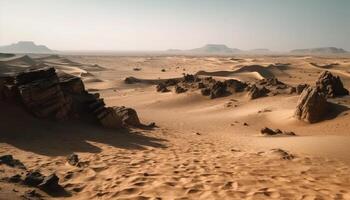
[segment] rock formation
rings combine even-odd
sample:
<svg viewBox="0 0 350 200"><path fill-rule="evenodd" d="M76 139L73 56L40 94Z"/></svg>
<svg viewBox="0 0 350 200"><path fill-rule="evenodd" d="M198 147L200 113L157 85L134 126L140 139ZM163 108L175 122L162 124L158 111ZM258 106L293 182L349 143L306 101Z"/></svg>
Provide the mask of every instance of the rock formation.
<svg viewBox="0 0 350 200"><path fill-rule="evenodd" d="M342 81L341 81L339 76L333 76L333 74L331 72L327 71L323 71L320 75L316 83L317 90L325 94L326 97L331 97L344 96L349 94L349 92L348 90L344 88Z"/></svg>
<svg viewBox="0 0 350 200"><path fill-rule="evenodd" d="M324 118L327 112L329 105L323 93L318 92L317 88L309 87L305 89L304 89L298 101L295 113L294 115L297 119L312 123L318 122Z"/></svg>
<svg viewBox="0 0 350 200"><path fill-rule="evenodd" d="M266 96L270 91L265 87L260 87L262 88L257 87L254 83L254 85L250 86L248 90L248 95L250 99L255 99L257 98Z"/></svg>
<svg viewBox="0 0 350 200"><path fill-rule="evenodd" d="M55 69L51 67L45 67L41 68L31 68L15 75L10 77L2 78L0 82L0 93L1 99L11 102L16 102L20 103L31 113L35 116L41 118L47 118L61 120L72 118L78 118L82 120L97 122L106 127L113 128L120 128L126 126L138 126L141 124L137 116L136 111L130 108L120 107L113 108L105 106L104 100L99 97L99 94L92 94L86 91L82 80L78 77L68 74L62 72L56 73Z"/></svg>

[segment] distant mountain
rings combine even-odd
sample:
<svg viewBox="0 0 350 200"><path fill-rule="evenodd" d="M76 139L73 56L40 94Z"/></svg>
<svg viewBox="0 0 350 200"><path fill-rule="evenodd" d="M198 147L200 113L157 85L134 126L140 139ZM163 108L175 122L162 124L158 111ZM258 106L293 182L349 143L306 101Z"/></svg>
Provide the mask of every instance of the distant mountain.
<svg viewBox="0 0 350 200"><path fill-rule="evenodd" d="M36 45L34 42L30 41L18 41L20 42L9 45L5 46L0 46L0 52L3 53L53 53L54 51L43 45Z"/></svg>
<svg viewBox="0 0 350 200"><path fill-rule="evenodd" d="M341 48L331 47L321 47L323 48L319 48L301 49L297 49L290 51L291 53L300 54L335 54L342 53L346 53L348 52Z"/></svg>
<svg viewBox="0 0 350 200"><path fill-rule="evenodd" d="M177 53L194 54L228 54L237 53L241 52L241 50L234 48L230 48L223 44L208 44L202 47L188 50L169 49L168 52L173 53Z"/></svg>

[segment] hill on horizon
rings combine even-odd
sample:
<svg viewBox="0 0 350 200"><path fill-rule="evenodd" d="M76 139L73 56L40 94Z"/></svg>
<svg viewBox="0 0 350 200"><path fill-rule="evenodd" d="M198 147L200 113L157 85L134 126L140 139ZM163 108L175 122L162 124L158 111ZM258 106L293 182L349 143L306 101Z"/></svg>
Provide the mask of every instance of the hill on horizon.
<svg viewBox="0 0 350 200"><path fill-rule="evenodd" d="M4 46L0 46L0 52L3 53L53 53L55 52L44 45L37 45L32 41L19 41L19 42Z"/></svg>
<svg viewBox="0 0 350 200"><path fill-rule="evenodd" d="M347 51L341 48L331 47L321 47L319 48L298 49L292 50L291 49L290 53L301 54L333 54L344 53L348 53Z"/></svg>

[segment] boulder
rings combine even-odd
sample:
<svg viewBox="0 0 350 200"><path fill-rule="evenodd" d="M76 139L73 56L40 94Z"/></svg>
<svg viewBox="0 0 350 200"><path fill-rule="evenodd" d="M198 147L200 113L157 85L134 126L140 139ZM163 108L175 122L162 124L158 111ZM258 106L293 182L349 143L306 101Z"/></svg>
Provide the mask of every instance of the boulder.
<svg viewBox="0 0 350 200"><path fill-rule="evenodd" d="M270 91L269 89L268 91L268 89L264 87L260 88L258 87L254 84L255 85L250 86L248 90L248 95L250 99L254 99L266 96Z"/></svg>
<svg viewBox="0 0 350 200"><path fill-rule="evenodd" d="M31 172L27 173L27 174L23 182L25 185L32 186L36 187L37 186L42 183L45 177L39 172L37 171L33 171L35 172Z"/></svg>
<svg viewBox="0 0 350 200"><path fill-rule="evenodd" d="M304 89L299 98L294 116L298 119L301 120L311 123L314 123L320 121L327 113L329 107L329 103L327 102L326 98L323 93L318 92L317 88L309 87L305 89Z"/></svg>
<svg viewBox="0 0 350 200"><path fill-rule="evenodd" d="M257 82L257 83L261 85L274 86L280 86L285 85L284 83L280 81L276 78L265 78L267 79L263 79Z"/></svg>
<svg viewBox="0 0 350 200"><path fill-rule="evenodd" d="M14 159L12 155L2 155L4 156L0 156L0 164L4 164L11 167L16 167L21 169L25 169L25 167L23 163L16 159Z"/></svg>
<svg viewBox="0 0 350 200"><path fill-rule="evenodd" d="M183 81L183 82L190 83L195 81L196 77L195 75L190 74L186 74L185 76L184 74Z"/></svg>
<svg viewBox="0 0 350 200"><path fill-rule="evenodd" d="M107 128L117 128L115 129L122 128L123 126L123 122L121 116L116 113L113 107L107 107L101 112L97 116L102 126L106 127Z"/></svg>
<svg viewBox="0 0 350 200"><path fill-rule="evenodd" d="M260 130L261 134L266 135L274 135L278 134L278 132L267 127L266 127L262 129L261 128L261 132Z"/></svg>
<svg viewBox="0 0 350 200"><path fill-rule="evenodd" d="M61 187L58 182L59 182L59 178L55 175L57 174L52 174L50 175L45 177L42 181L42 182L37 186L41 189L45 191L53 191L59 188L61 188Z"/></svg>
<svg viewBox="0 0 350 200"><path fill-rule="evenodd" d="M124 79L124 82L127 84L132 84L142 82L140 80L134 77L128 77Z"/></svg>
<svg viewBox="0 0 350 200"><path fill-rule="evenodd" d="M325 94L326 97L333 97L349 95L349 91L348 90L344 88L342 81L341 81L339 76L334 76L331 72L327 71L323 71L320 75L316 83L317 90Z"/></svg>
<svg viewBox="0 0 350 200"><path fill-rule="evenodd" d="M141 124L141 123L138 117L137 112L133 109L122 106L120 107L113 107L114 110L116 114L117 115L121 118L122 122L124 125L135 126L140 126Z"/></svg>

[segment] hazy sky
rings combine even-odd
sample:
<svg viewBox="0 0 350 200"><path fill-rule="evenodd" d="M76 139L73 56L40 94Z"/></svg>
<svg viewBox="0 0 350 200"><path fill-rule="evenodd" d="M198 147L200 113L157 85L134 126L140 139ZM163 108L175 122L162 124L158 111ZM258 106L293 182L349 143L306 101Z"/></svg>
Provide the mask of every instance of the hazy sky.
<svg viewBox="0 0 350 200"><path fill-rule="evenodd" d="M268 48L274 50L287 50L298 48L333 46L344 48L350 51L350 0L0 0L0 46L23 40L30 40L57 50L162 50L171 48L186 49L196 48L208 43L219 43L241 49Z"/></svg>

